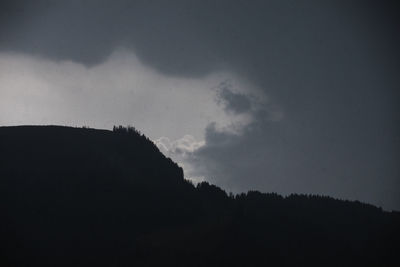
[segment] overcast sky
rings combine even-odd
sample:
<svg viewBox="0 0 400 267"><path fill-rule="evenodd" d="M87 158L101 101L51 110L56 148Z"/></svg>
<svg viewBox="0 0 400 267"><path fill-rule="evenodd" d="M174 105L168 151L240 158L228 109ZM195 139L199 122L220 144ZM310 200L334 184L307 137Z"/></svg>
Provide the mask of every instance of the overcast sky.
<svg viewBox="0 0 400 267"><path fill-rule="evenodd" d="M184 1L33 1L3 0L0 4L0 125L38 124L57 124L111 129L113 125L132 125L150 137L162 151L183 166L187 179L211 181L229 191L238 192L254 189L266 192L323 194L339 198L365 201L389 209L400 209L400 131L399 126L400 44L397 1L227 1L188 0Z"/></svg>

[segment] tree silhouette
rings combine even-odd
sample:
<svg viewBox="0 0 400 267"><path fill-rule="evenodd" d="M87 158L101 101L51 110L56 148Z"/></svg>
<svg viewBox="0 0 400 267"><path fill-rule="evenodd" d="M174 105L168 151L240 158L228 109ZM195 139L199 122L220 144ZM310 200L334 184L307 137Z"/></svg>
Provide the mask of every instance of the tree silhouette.
<svg viewBox="0 0 400 267"><path fill-rule="evenodd" d="M398 266L397 247L400 240L400 214L396 212L387 212L375 206L354 201L343 201L324 196L295 194L285 197L272 193L262 193L255 191L234 195L206 182L195 185L184 179L182 169L170 159L164 156L150 140L133 127L114 126L113 131L52 126L42 127L0 127L0 266L234 266Z"/></svg>

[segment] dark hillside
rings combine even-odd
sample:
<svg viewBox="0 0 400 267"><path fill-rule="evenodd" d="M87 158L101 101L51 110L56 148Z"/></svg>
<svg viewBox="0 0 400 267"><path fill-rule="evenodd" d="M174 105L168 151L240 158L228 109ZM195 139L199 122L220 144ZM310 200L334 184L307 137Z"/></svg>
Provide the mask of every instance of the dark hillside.
<svg viewBox="0 0 400 267"><path fill-rule="evenodd" d="M31 126L0 127L0 266L7 266L256 266L399 266L396 247L400 241L400 215L396 212L385 212L374 206L362 203L337 200L329 197L294 195L285 198L276 194L265 194L254 191L235 196L229 196L218 187L204 183L195 186L183 179L183 171L174 162L164 156L150 140L132 128L116 128L112 131L52 126L37 127Z"/></svg>

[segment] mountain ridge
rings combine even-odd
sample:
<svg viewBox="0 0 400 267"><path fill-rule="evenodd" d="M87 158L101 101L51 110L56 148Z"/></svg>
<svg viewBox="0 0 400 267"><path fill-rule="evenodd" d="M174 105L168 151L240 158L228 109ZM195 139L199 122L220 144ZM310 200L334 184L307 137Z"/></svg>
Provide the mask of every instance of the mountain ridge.
<svg viewBox="0 0 400 267"><path fill-rule="evenodd" d="M1 261L8 266L75 266L79 265L114 266L155 266L161 264L179 266L236 266L266 264L286 266L300 265L353 266L359 263L369 266L395 266L396 245L399 241L400 212L387 212L375 206L355 201L345 201L323 196L293 194L286 197L273 193L262 193L255 191L234 195L229 195L219 187L202 182L196 186L184 179L183 170L175 162L163 155L152 141L132 127L114 127L113 131L61 126L14 126L0 128L0 204L3 219L0 223L1 245Z"/></svg>

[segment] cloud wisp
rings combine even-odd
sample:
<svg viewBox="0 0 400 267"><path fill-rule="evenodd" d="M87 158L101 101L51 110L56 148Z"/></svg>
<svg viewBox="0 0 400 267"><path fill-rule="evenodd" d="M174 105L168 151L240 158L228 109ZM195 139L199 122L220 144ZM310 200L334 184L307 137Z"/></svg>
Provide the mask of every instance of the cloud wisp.
<svg viewBox="0 0 400 267"><path fill-rule="evenodd" d="M208 180L220 185L224 188L232 191L239 192L244 190L249 187L243 187L236 182L237 175L243 175L239 178L245 178L248 165L244 159L237 158L228 164L229 166L223 166L234 157L241 155L251 155L252 151L246 148L239 154L237 150L234 155L229 155L232 151L232 147L235 147L247 138L249 134L262 128L264 124L269 125L278 123L284 118L282 109L275 104L270 103L265 95L256 96L252 94L246 94L239 88L235 87L228 81L223 81L215 89L215 101L223 110L227 114L234 114L242 119L238 122L233 122L221 128L215 121L208 124L205 129L205 139L201 141L197 141L194 137L188 135L175 141L171 141L167 138L160 138L156 142L161 151L181 164L185 171L186 177L194 181ZM256 168L262 168L265 164L261 164ZM263 143L258 144L263 149ZM240 164L245 167L241 170ZM238 172L235 176L231 174ZM233 165L235 161L238 165Z"/></svg>

